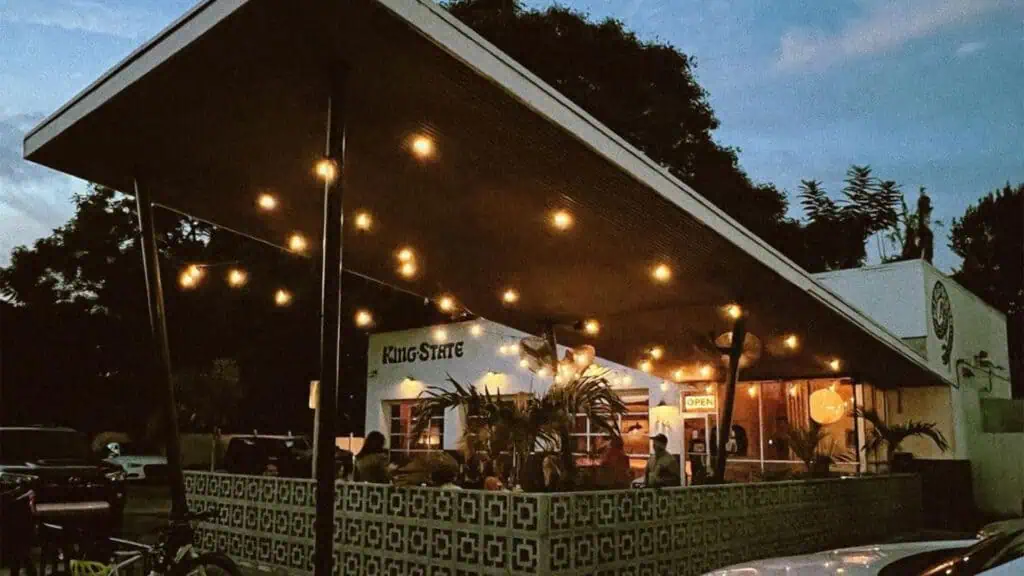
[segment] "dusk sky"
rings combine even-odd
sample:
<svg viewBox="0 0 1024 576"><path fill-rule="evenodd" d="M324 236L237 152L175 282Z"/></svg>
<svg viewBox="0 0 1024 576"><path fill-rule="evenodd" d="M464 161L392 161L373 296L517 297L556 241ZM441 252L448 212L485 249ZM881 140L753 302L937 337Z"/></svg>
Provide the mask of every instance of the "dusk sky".
<svg viewBox="0 0 1024 576"><path fill-rule="evenodd" d="M830 193L837 194L849 164L871 164L878 176L901 183L909 201L916 199L918 186L928 187L937 216L948 224L936 233L937 265L947 272L959 263L946 246L949 222L980 196L1008 182L1024 182L1024 0L806 0L782 2L759 0L571 0L562 3L589 13L593 19L618 18L642 38L668 42L698 60L697 74L722 125L715 135L719 143L740 148L740 164L756 181L771 182L793 195L801 179L821 179ZM86 184L20 160L22 134L191 6L195 0L0 0L0 266L8 262L10 249L46 235L72 215L70 196ZM544 7L549 1L531 0L526 5ZM791 200L791 215L800 216L797 204Z"/></svg>

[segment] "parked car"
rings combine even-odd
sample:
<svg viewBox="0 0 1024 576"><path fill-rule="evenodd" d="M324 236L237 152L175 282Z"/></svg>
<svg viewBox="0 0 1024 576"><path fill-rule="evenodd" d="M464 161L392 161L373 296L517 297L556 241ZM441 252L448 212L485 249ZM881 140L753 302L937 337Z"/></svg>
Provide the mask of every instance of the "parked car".
<svg viewBox="0 0 1024 576"><path fill-rule="evenodd" d="M7 569L9 574L18 575L21 567L28 567L31 563L30 553L33 546L34 526L34 489L40 479L31 475L6 472L0 472L0 569Z"/></svg>
<svg viewBox="0 0 1024 576"><path fill-rule="evenodd" d="M126 492L126 476L122 467L94 458L85 435L69 428L31 427L0 427L0 475L28 475L37 478L33 486L35 513L41 520L59 524L80 523L117 533L121 528Z"/></svg>
<svg viewBox="0 0 1024 576"><path fill-rule="evenodd" d="M980 539L902 543L848 548L807 555L761 560L733 566L712 572L713 576L819 576L841 574L848 576L1003 576L1024 574L1024 529L1019 528L1015 530L1001 531Z"/></svg>
<svg viewBox="0 0 1024 576"><path fill-rule="evenodd" d="M312 471L312 450L309 442L304 436L282 435L241 435L230 438L222 466L227 473L309 478Z"/></svg>
<svg viewBox="0 0 1024 576"><path fill-rule="evenodd" d="M134 443L125 443L111 442L106 445L107 456L105 461L119 466L124 469L128 480L158 482L166 481L168 463L166 457L150 451L144 450Z"/></svg>

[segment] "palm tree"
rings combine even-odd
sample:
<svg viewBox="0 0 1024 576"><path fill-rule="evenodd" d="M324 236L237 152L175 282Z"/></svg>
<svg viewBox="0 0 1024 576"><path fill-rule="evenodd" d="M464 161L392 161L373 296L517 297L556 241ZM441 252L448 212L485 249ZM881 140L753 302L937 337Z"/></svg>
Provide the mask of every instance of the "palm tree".
<svg viewBox="0 0 1024 576"><path fill-rule="evenodd" d="M875 410L864 410L858 407L854 412L854 417L860 417L872 425L863 450L867 452L875 452L884 446L887 451L887 460L889 472L892 472L895 455L899 450L903 441L908 438L918 436L931 439L942 453L950 447L944 436L935 423L910 420L900 424L887 424Z"/></svg>
<svg viewBox="0 0 1024 576"><path fill-rule="evenodd" d="M806 428L794 426L785 431L784 437L788 444L790 450L805 464L808 474L812 473L814 464L818 457L819 453L818 449L821 442L826 438L828 434L821 425L811 420L810 426Z"/></svg>
<svg viewBox="0 0 1024 576"><path fill-rule="evenodd" d="M448 410L461 407L466 413L466 427L464 435L473 437L480 443L480 447L493 457L503 453L513 453L513 477L518 478L520 470L530 453L537 448L546 451L560 451L567 482L574 478L575 467L571 434L578 414L586 415L592 428L615 436L619 435L618 416L626 412L626 406L608 384L608 370L592 368L562 384L554 384L543 396L527 398L524 402L516 402L485 390L481 393L472 386L463 386L448 375L448 387L429 387L420 396L413 430L414 438L426 431L432 418L441 416Z"/></svg>

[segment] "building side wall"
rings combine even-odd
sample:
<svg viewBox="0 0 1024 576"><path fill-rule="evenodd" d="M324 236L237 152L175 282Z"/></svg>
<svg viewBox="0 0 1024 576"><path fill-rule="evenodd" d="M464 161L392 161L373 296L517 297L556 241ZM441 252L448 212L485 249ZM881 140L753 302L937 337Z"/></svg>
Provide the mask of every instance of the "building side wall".
<svg viewBox="0 0 1024 576"><path fill-rule="evenodd" d="M894 264L814 274L814 279L894 334L902 339L923 337L927 335L925 300L923 288L923 267L920 261L908 261Z"/></svg>

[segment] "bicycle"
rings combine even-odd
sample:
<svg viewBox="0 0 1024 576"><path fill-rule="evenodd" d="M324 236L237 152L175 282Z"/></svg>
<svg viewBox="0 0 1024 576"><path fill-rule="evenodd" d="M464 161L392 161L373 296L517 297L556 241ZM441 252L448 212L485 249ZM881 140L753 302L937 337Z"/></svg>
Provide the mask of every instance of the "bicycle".
<svg viewBox="0 0 1024 576"><path fill-rule="evenodd" d="M149 576L242 576L241 570L231 558L220 552L198 553L193 546L194 530L191 523L213 517L215 512L186 513L184 518L174 521L158 532L157 543L150 545L119 538L107 538L100 542L71 542L69 533L65 528L49 524L43 524L44 529L58 532L63 536L65 560L68 571L58 571L55 561L53 576L127 576L134 574ZM99 557L110 558L110 563L92 559ZM70 558L77 550L84 558ZM40 573L47 574L45 567Z"/></svg>

